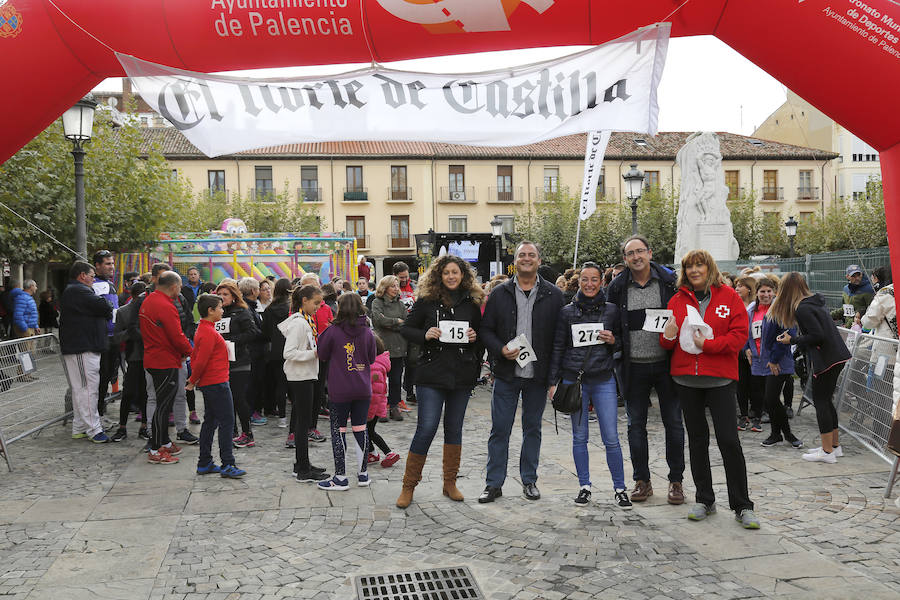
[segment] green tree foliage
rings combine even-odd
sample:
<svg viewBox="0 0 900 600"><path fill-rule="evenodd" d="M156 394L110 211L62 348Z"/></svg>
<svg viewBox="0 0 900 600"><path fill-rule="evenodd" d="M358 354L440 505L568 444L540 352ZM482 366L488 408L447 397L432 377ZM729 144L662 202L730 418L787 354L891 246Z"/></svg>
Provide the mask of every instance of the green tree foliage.
<svg viewBox="0 0 900 600"><path fill-rule="evenodd" d="M867 185L867 193L864 198L836 200L825 213L824 217L815 218L811 223L802 223L798 229L796 241L797 253L807 254L856 248L870 248L888 245L882 185L879 180L871 179Z"/></svg>
<svg viewBox="0 0 900 600"><path fill-rule="evenodd" d="M201 192L197 197L192 210L184 216L182 230L197 231L218 230L226 218L237 218L243 220L250 232L315 232L322 231L325 225L318 213L318 206L300 202L291 191L286 180L283 191L262 197L245 198L236 193L227 198L224 192Z"/></svg>
<svg viewBox="0 0 900 600"><path fill-rule="evenodd" d="M85 167L85 191L88 249L130 250L142 247L164 230L177 229L182 216L190 211L190 190L186 183L175 178L171 168L157 150L142 154L142 134L137 124L131 123L114 129L104 113L97 112L91 142L86 146ZM71 143L64 138L61 121L57 120L0 167L0 200L70 247L75 246L74 175ZM56 257L70 259L70 255L64 248L0 206L0 254L18 262L37 262Z"/></svg>
<svg viewBox="0 0 900 600"><path fill-rule="evenodd" d="M734 235L739 245L741 259L745 259L754 253L759 244L762 232L762 223L756 212L756 193L752 190L748 190L734 200L727 203L730 212Z"/></svg>

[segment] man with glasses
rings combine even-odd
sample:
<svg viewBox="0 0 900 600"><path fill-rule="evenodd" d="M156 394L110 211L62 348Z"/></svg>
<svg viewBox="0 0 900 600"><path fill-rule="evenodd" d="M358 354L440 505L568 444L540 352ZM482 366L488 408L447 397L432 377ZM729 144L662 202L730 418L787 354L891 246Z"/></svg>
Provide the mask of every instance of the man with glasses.
<svg viewBox="0 0 900 600"><path fill-rule="evenodd" d="M622 248L627 268L614 278L607 290L607 301L616 304L620 309L627 333L623 335L622 384L628 420L628 437L635 484L631 497L633 502L642 502L653 494L650 478L647 424L651 388L656 390L665 432L669 486L667 500L669 504L679 505L684 502L682 484L684 468L684 433L680 405L670 373L668 352L659 345L659 334L667 319L648 318L647 310L664 309L675 292L675 278L672 272L652 261L652 251L646 238L635 234L624 241Z"/></svg>
<svg viewBox="0 0 900 600"><path fill-rule="evenodd" d="M105 250L100 250L94 254L93 259L95 274L92 286L96 295L103 297L109 302L113 309L113 315L107 323L107 349L101 353L98 403L97 407L100 417L104 416L105 412L107 391L111 382L117 381L120 355L118 345L113 343L115 313L119 307L119 297L113 280L115 273L115 258L112 252Z"/></svg>

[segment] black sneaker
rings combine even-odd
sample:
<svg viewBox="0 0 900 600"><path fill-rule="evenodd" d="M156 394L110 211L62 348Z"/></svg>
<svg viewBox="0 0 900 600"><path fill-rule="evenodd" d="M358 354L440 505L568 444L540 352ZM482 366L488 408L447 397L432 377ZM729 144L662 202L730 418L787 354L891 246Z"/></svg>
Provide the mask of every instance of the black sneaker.
<svg viewBox="0 0 900 600"><path fill-rule="evenodd" d="M575 504L580 506L584 506L589 504L591 496L591 491L587 489L583 488L579 490L578 496L574 500Z"/></svg>
<svg viewBox="0 0 900 600"><path fill-rule="evenodd" d="M615 504L620 508L624 510L629 510L633 508L633 505L627 494L626 490L622 489L623 490L616 490L614 497Z"/></svg>
<svg viewBox="0 0 900 600"><path fill-rule="evenodd" d="M761 426L760 419L752 419L751 424L750 431L755 432L762 432L762 429L763 430Z"/></svg>
<svg viewBox="0 0 900 600"><path fill-rule="evenodd" d="M793 448L798 449L802 448L803 444L801 440L795 437L793 437L788 439L789 442Z"/></svg>
<svg viewBox="0 0 900 600"><path fill-rule="evenodd" d="M765 447L770 447L779 444L784 440L780 437L770 436L761 442L761 445Z"/></svg>
<svg viewBox="0 0 900 600"><path fill-rule="evenodd" d="M148 429L145 427L141 427L143 428L140 428L138 433L138 437L142 439L149 440L150 437Z"/></svg>
<svg viewBox="0 0 900 600"><path fill-rule="evenodd" d="M297 472L296 478L298 482L317 482L326 480L330 478L329 474L321 471L310 470L306 471Z"/></svg>
<svg viewBox="0 0 900 600"><path fill-rule="evenodd" d="M111 442L119 442L127 438L127 431L123 428L119 428L116 432L111 438Z"/></svg>
<svg viewBox="0 0 900 600"><path fill-rule="evenodd" d="M181 441L188 445L193 445L199 443L199 438L190 432L189 430L185 429L177 434L177 440Z"/></svg>

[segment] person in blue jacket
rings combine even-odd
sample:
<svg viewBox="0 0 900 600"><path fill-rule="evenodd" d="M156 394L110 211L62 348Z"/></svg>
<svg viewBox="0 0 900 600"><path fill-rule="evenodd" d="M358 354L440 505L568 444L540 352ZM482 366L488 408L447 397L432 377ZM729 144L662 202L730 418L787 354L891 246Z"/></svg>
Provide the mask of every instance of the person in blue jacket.
<svg viewBox="0 0 900 600"><path fill-rule="evenodd" d="M13 314L12 322L16 337L30 337L36 333L39 325L37 308L33 296L36 292L37 286L35 282L29 279L24 282L22 288L15 288L10 291Z"/></svg>
<svg viewBox="0 0 900 600"><path fill-rule="evenodd" d="M754 396L762 395L762 404L770 417L771 433L760 445L766 447L773 446L786 440L795 448L802 448L802 442L792 434L785 406L780 400L781 394L787 380L794 376L794 360L789 346L777 342L776 338L786 331L792 336L796 336L796 327L784 328L777 323L768 312L777 291L778 283L772 278L764 278L759 281L757 288L757 300L748 307L750 327L745 353L750 360L752 380L751 391ZM754 420L754 425L758 425L758 421Z"/></svg>

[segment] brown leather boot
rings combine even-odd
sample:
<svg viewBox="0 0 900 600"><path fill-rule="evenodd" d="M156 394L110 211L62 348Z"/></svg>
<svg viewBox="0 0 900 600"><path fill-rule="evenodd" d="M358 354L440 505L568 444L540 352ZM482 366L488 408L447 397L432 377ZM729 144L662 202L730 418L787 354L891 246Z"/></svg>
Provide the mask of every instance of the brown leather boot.
<svg viewBox="0 0 900 600"><path fill-rule="evenodd" d="M653 490L650 481L636 480L631 496L631 500L634 502L643 502L653 495Z"/></svg>
<svg viewBox="0 0 900 600"><path fill-rule="evenodd" d="M461 445L455 444L445 444L443 448L443 495L455 501L463 501L464 497L456 485L457 476L461 457Z"/></svg>
<svg viewBox="0 0 900 600"><path fill-rule="evenodd" d="M409 451L403 481L402 491L396 502L398 508L406 508L411 504L413 497L414 489L421 479L422 470L426 460L427 455L416 454Z"/></svg>

